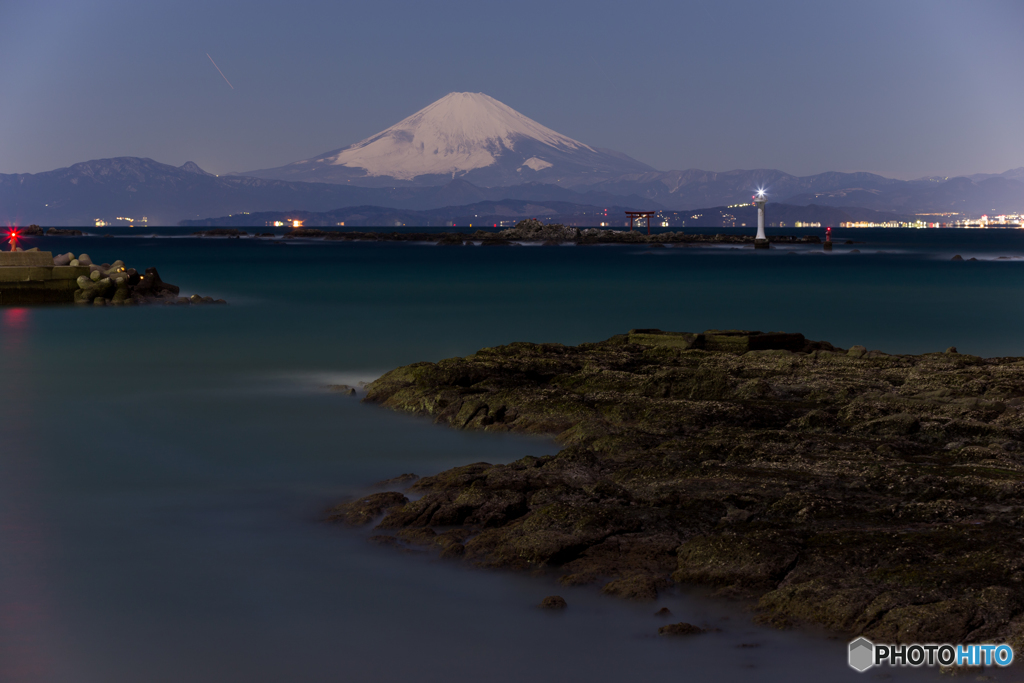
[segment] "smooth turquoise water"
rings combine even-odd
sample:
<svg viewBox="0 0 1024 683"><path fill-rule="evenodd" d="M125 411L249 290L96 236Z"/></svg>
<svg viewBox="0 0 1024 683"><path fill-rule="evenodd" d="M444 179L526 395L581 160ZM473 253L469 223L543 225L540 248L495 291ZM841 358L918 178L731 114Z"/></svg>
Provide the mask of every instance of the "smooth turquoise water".
<svg viewBox="0 0 1024 683"><path fill-rule="evenodd" d="M815 248L774 249L599 247L453 248L390 243L358 244L176 238L35 238L44 249L90 253L94 260L158 266L164 279L192 292L229 299L230 307L110 309L0 308L0 681L495 681L862 680L845 665L845 643L811 632L778 632L757 628L741 607L681 591L651 606L605 599L592 589L565 589L543 578L484 571L370 545L363 534L318 523L327 504L408 470L422 475L474 461L499 462L558 450L546 440L456 432L321 390L322 384L368 380L397 365L470 353L481 347L518 340L578 343L641 327L696 331L713 327L797 331L844 346L860 343L891 352L928 352L952 346L979 355L1024 355L1024 236L1014 231L891 231L841 232L861 242L828 255ZM723 630L694 640L659 640L653 610L664 603L682 620L714 624ZM568 598L570 610L553 616L533 606L556 591ZM896 678L937 678L934 672L905 670ZM954 252L981 261L953 264Z"/></svg>

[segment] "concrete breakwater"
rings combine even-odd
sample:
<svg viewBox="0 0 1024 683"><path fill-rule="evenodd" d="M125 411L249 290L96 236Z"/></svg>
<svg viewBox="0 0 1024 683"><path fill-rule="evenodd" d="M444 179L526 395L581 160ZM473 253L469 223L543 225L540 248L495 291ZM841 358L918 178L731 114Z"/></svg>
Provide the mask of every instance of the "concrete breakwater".
<svg viewBox="0 0 1024 683"><path fill-rule="evenodd" d="M77 278L89 275L89 269L76 263L70 266L70 261L66 263L56 264L50 252L26 251L0 252L0 305L16 305L71 302L78 287Z"/></svg>
<svg viewBox="0 0 1024 683"><path fill-rule="evenodd" d="M179 297L180 287L164 282L155 268L147 268L142 275L133 268L127 268L122 260L116 260L112 263L94 264L87 253L76 256L72 253L61 254L55 257L50 253L35 249L27 251L0 252L0 305L25 305L71 303L105 306L163 304L186 305L227 302L203 296Z"/></svg>
<svg viewBox="0 0 1024 683"><path fill-rule="evenodd" d="M644 244L665 246L671 244L754 244L754 235L708 235L668 232L649 235L643 232L592 228L584 229L557 224L546 225L531 219L518 222L515 227L497 231L478 230L471 233L457 232L390 232L332 231L317 229L295 229L283 234L282 239L322 239L326 241L372 241L431 242L446 246L461 246L471 244L490 246L512 245L517 242L539 242L551 244ZM192 233L201 237L247 237L250 233L236 228L219 228ZM818 236L771 236L770 241L774 243L799 244L821 244ZM275 237L274 233L255 233L253 237Z"/></svg>
<svg viewBox="0 0 1024 683"><path fill-rule="evenodd" d="M883 642L1004 642L1024 647L1024 564L1019 549L1024 508L1024 358L986 359L956 352L892 355L858 346L845 350L793 334L711 330L697 335L637 329L602 342L578 345L519 343L483 349L468 357L414 364L391 371L369 385L365 400L461 429L553 434L564 448L556 456L526 457L503 466L480 462L416 480L411 477L333 509L328 518L354 525L377 523L382 544L434 546L444 555L484 566L553 572L567 585L593 584L609 595L649 601L674 583L715 586L720 595L756 599L764 622L782 626L804 621Z"/></svg>

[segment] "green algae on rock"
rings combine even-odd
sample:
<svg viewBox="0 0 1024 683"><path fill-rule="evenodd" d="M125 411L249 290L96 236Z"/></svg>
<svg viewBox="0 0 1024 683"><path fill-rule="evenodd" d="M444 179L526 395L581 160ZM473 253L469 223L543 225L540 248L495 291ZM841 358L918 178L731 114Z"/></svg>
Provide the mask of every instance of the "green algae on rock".
<svg viewBox="0 0 1024 683"><path fill-rule="evenodd" d="M555 456L527 457L505 465L476 463L417 480L409 489L414 499L363 500L337 507L333 514L353 524L383 517L377 527L441 546L445 554L484 566L557 571L565 585L600 583L607 594L648 601L673 582L717 587L723 595L756 597L764 620L779 625L803 621L888 642L1024 641L1024 358L987 359L951 352L910 356L836 347L797 335L733 330L689 334L637 329L604 342L575 345L520 343L483 349L471 356L397 368L367 386L367 401L459 428L554 435L564 449ZM444 542L433 541L434 528L443 528Z"/></svg>

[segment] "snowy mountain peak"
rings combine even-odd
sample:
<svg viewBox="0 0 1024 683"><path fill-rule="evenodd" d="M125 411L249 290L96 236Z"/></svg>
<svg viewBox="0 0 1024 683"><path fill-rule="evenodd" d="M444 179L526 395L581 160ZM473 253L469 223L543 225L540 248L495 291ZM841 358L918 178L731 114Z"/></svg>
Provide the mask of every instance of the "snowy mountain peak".
<svg viewBox="0 0 1024 683"><path fill-rule="evenodd" d="M654 169L623 154L589 146L546 127L485 94L456 92L447 95L385 130L354 145L280 167L247 172L243 175L284 180L353 184L365 186L440 185L459 177L480 187L511 186L529 182L554 183L565 186L588 185L626 174L650 172Z"/></svg>
<svg viewBox="0 0 1024 683"><path fill-rule="evenodd" d="M554 131L527 117L484 93L462 93L454 92L444 97L387 129L337 153L317 160L340 166L365 169L369 176L386 176L407 180L423 175L458 174L492 165L503 152L516 150L517 142L528 139L564 152L583 150L594 152L589 146Z"/></svg>

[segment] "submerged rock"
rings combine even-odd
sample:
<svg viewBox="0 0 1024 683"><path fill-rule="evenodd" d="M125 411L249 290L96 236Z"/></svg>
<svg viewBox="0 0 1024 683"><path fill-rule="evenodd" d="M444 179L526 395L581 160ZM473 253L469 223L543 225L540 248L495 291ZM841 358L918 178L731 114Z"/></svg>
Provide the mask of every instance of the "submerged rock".
<svg viewBox="0 0 1024 683"><path fill-rule="evenodd" d="M421 477L412 473L406 473L395 477L377 482L374 486L378 488L395 487L404 487L410 485Z"/></svg>
<svg viewBox="0 0 1024 683"><path fill-rule="evenodd" d="M547 596L541 602L541 607L549 609L563 609L567 607L567 602L560 596Z"/></svg>
<svg viewBox="0 0 1024 683"><path fill-rule="evenodd" d="M370 495L352 502L340 504L328 511L327 521L342 522L354 526L361 526L369 523L387 510L409 502L409 499L400 493L394 492L383 492Z"/></svg>
<svg viewBox="0 0 1024 683"><path fill-rule="evenodd" d="M646 601L654 601L658 595L658 579L651 576L640 575L608 582L602 589L602 593L635 600ZM663 581L663 585L668 583Z"/></svg>
<svg viewBox="0 0 1024 683"><path fill-rule="evenodd" d="M685 622L679 622L679 623L663 626L658 629L659 635L674 636L685 636L702 634L706 632L705 629L696 626Z"/></svg>
<svg viewBox="0 0 1024 683"><path fill-rule="evenodd" d="M192 236L201 237L237 237L248 236L247 232L243 230L232 228L216 228L214 229L194 232ZM271 232L270 236L273 236Z"/></svg>

